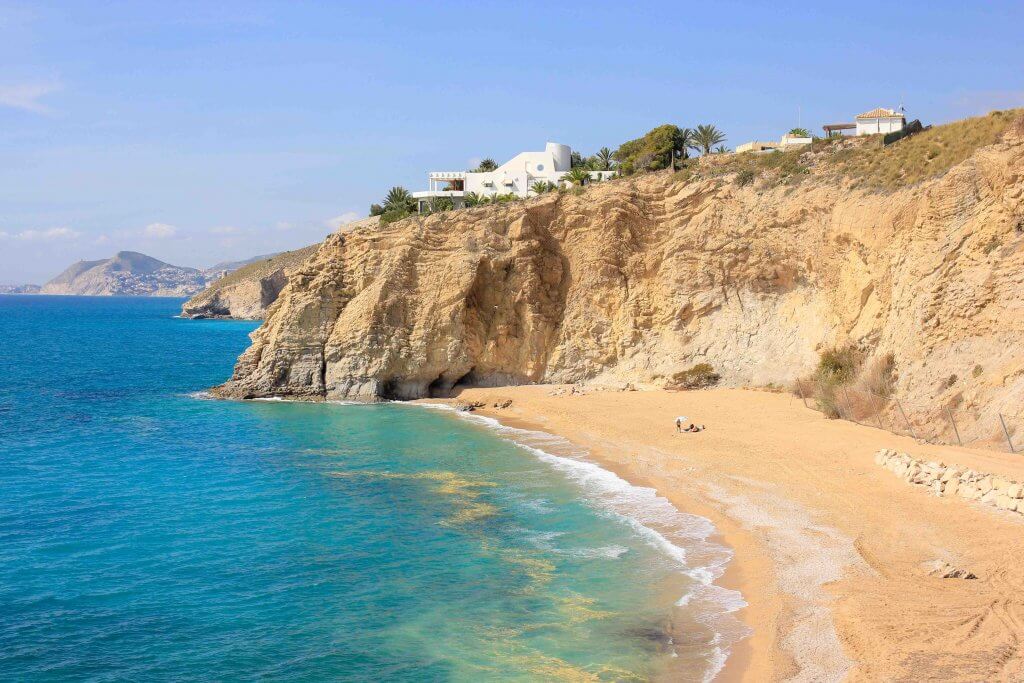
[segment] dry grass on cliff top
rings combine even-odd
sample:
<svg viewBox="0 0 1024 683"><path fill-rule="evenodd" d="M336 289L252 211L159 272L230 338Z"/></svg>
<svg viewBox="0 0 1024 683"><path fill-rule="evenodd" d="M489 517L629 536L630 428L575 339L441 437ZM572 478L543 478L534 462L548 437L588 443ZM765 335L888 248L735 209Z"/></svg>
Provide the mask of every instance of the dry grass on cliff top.
<svg viewBox="0 0 1024 683"><path fill-rule="evenodd" d="M839 150L827 162L828 170L853 181L856 186L874 189L891 189L913 185L941 175L967 159L978 149L997 143L1017 117L1024 115L1024 109L991 112L985 116L977 117L937 126L883 148L880 135L872 139L873 144Z"/></svg>
<svg viewBox="0 0 1024 683"><path fill-rule="evenodd" d="M238 269L217 280L209 286L206 292L212 292L251 278L259 279L267 276L281 268L288 270L299 265L313 255L320 245L314 244L300 249L277 254L269 258L249 264Z"/></svg>
<svg viewBox="0 0 1024 683"><path fill-rule="evenodd" d="M762 154L741 153L699 161L694 159L682 173L688 177L694 172L705 177L718 177L733 174L736 184L764 187L781 184L796 184L809 177L842 179L850 182L856 187L875 190L892 190L910 186L941 175L967 159L978 149L996 143L1016 119L1024 115L1024 109L1000 111L939 126L884 147L880 136L826 139L818 140L808 149Z"/></svg>

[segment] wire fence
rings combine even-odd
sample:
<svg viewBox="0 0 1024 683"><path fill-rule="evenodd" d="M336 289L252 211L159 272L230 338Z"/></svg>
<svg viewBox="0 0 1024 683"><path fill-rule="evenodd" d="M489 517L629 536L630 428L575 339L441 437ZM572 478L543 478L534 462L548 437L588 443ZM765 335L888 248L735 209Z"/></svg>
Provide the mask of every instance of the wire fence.
<svg viewBox="0 0 1024 683"><path fill-rule="evenodd" d="M830 385L810 380L801 380L796 383L795 390L806 406L820 411L828 416L875 427L929 443L963 445L1001 450L1024 455L1024 417L1017 413L1010 413L991 407L983 409L951 407L946 405L914 403L862 389Z"/></svg>

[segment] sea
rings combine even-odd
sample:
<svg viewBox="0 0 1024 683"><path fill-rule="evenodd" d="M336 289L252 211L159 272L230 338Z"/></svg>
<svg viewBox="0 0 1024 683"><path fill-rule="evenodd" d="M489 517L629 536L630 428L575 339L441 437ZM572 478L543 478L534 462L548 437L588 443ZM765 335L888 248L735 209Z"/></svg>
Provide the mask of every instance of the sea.
<svg viewBox="0 0 1024 683"><path fill-rule="evenodd" d="M215 401L205 390L227 378L256 323L180 319L181 299L0 296L0 681L572 681L711 680L744 630L734 613L743 604L738 594L714 585L730 558L707 520L675 509L654 491L629 484L562 439L434 405Z"/></svg>

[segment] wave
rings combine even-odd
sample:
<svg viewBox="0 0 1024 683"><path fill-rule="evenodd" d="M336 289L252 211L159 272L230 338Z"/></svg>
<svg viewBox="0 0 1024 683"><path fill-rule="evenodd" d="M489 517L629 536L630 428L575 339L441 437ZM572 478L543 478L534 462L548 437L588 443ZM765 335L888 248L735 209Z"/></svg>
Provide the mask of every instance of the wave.
<svg viewBox="0 0 1024 683"><path fill-rule="evenodd" d="M627 524L635 534L676 565L680 572L693 580L693 585L674 603L679 607L689 607L700 622L715 632L708 657L709 670L705 680L712 680L724 666L732 644L749 635L749 629L731 615L747 605L740 592L714 584L724 573L733 555L732 550L710 540L716 531L709 519L680 511L667 498L658 495L655 489L633 484L589 459L589 453L561 437L547 433L507 426L496 419L458 410L446 404L422 403L422 407L453 412L458 416L486 427L532 454L539 460L564 474L582 488L587 501ZM610 547L582 549L578 552L605 553L592 556L618 557L628 549Z"/></svg>

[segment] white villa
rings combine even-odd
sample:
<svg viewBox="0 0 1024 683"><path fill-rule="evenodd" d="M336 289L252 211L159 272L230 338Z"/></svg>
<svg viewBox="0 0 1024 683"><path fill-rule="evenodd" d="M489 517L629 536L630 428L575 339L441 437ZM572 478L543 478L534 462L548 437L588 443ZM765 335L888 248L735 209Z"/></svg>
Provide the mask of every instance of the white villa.
<svg viewBox="0 0 1024 683"><path fill-rule="evenodd" d="M856 124L856 135L860 136L901 131L907 123L903 112L884 108L875 109L855 116Z"/></svg>
<svg viewBox="0 0 1024 683"><path fill-rule="evenodd" d="M429 190L414 192L412 196L417 200L417 207L420 212L435 198L450 198L457 208L462 205L466 194L470 192L486 196L511 193L524 198L534 194L531 188L536 182L549 182L557 185L571 168L571 149L568 145L548 142L542 152L522 152L491 172L433 171L428 173ZM614 176L616 171L590 171L591 180L605 180Z"/></svg>
<svg viewBox="0 0 1024 683"><path fill-rule="evenodd" d="M786 133L788 134L783 135L778 143L774 142L753 141L739 145L735 148L735 153L750 152L758 153L776 151L776 150L783 151L793 148L809 145L813 142L811 137L803 137Z"/></svg>
<svg viewBox="0 0 1024 683"><path fill-rule="evenodd" d="M884 108L878 108L855 116L855 123L845 123L825 124L823 128L827 138L836 135L844 135L843 131L855 130L855 136L861 136L892 133L902 130L906 125L906 119L901 107L900 111Z"/></svg>

